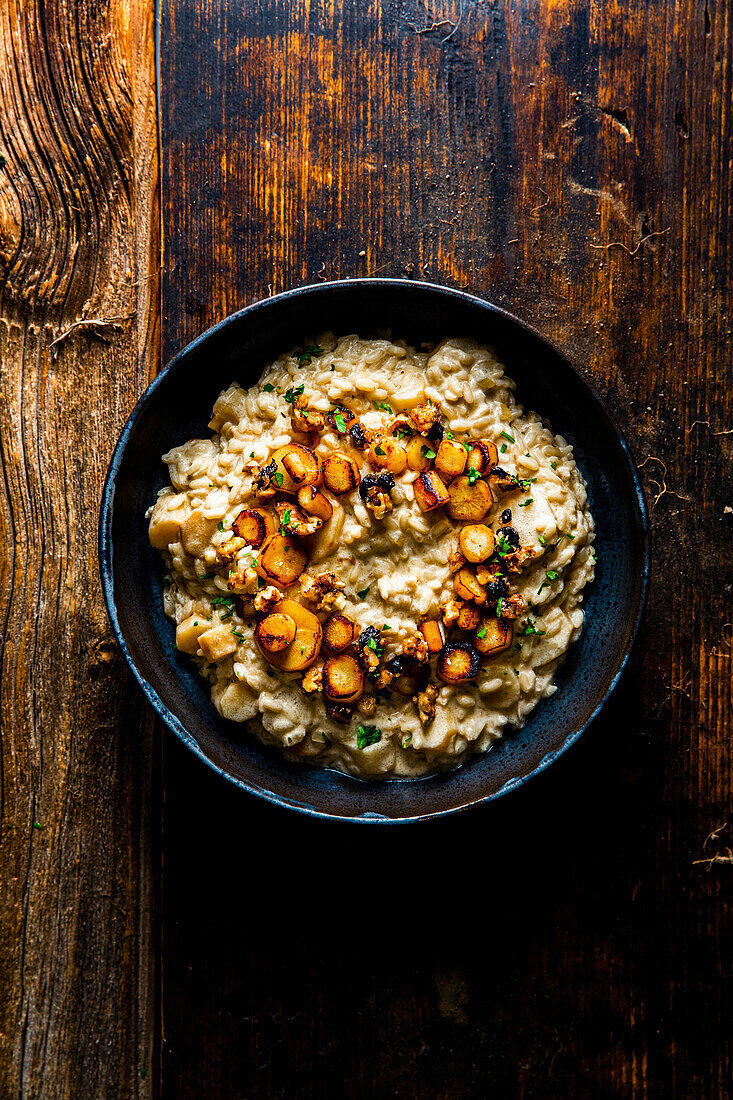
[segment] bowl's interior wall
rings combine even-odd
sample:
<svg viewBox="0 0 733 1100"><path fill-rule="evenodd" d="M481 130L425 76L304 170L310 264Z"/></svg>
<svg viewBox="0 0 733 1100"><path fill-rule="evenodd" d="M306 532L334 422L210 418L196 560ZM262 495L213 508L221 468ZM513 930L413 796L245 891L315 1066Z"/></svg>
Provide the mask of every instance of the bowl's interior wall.
<svg viewBox="0 0 733 1100"><path fill-rule="evenodd" d="M165 717L177 734L236 782L287 802L338 815L381 814L393 819L449 810L495 794L531 773L577 735L600 705L628 650L643 597L646 560L643 515L628 457L595 397L563 357L513 319L469 297L410 284L354 283L314 288L261 305L223 324L185 351L158 382L130 426L116 475L111 533L114 603L127 650L152 699L172 713ZM192 437L207 437L211 408L219 392L233 380L251 386L265 364L290 347L312 341L327 330L371 336L387 333L417 343L467 335L494 347L517 384L517 400L544 416L574 447L577 461L588 485L590 504L597 526L597 582L588 590L586 627L558 674L559 692L540 704L523 729L503 739L486 755L471 760L459 770L416 782L362 783L319 768L288 763L279 753L264 748L243 728L220 719L191 663L173 650L174 628L161 609L162 560L149 546L144 513L168 478L160 456L169 448Z"/></svg>

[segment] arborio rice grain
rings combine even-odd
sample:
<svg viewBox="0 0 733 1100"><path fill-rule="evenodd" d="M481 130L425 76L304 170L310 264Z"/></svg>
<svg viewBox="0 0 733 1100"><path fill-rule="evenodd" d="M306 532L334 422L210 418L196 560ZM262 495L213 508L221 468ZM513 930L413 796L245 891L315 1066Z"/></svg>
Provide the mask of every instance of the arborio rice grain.
<svg viewBox="0 0 733 1100"><path fill-rule="evenodd" d="M413 776L456 765L468 754L486 751L507 727L521 726L540 699L554 693L554 670L583 627L583 588L594 578L594 523L587 506L586 487L573 458L572 447L513 401L513 384L490 349L464 339L448 339L430 351L418 351L399 341L323 335L305 352L282 355L248 391L234 383L217 399L210 424L213 438L191 440L163 455L171 480L148 512L152 542L164 552L168 577L163 597L166 613L177 623L215 631L213 653L188 645L203 677L210 682L212 701L223 718L248 725L263 742L283 748L290 757L364 777ZM483 661L475 681L453 685L438 681L431 660L431 680L438 689L433 720L422 726L414 700L390 691L367 720L356 709L348 725L327 718L322 693L305 694L299 673L282 673L267 662L253 641L254 619L242 614L227 585L228 570L217 565L217 550L232 537L231 524L242 508L254 506L252 464L265 464L274 450L294 439L286 393L302 385L311 409L326 415L335 403L345 403L367 428L388 430L397 415L429 400L440 409L443 425L457 441L485 438L497 443L501 467L524 481L522 490L501 498L484 521L495 530L507 506L521 543L537 554L514 583L528 608L515 624L511 649ZM395 476L392 512L376 521L356 492L339 498L334 520L309 540L308 574L331 570L346 584L340 608L362 628L373 626L380 630L387 660L423 619L437 619L455 592L446 560L456 550L459 528L442 509L423 513L414 497L415 472ZM341 433L327 425L312 442L319 457L337 450L348 452L364 474L371 472L364 455L349 447ZM287 596L299 598L297 582Z"/></svg>

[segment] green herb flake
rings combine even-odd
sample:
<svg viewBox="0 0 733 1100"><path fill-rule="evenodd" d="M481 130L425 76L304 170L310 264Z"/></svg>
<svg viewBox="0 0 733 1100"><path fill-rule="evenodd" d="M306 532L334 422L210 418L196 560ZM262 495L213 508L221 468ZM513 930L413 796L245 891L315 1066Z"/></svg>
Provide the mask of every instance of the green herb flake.
<svg viewBox="0 0 733 1100"><path fill-rule="evenodd" d="M412 739L412 733L408 733L404 738L402 742L402 748L405 749L408 747Z"/></svg>
<svg viewBox="0 0 733 1100"><path fill-rule="evenodd" d="M386 624L383 624L382 630L388 630L388 631L392 630L391 626L390 625L385 623Z"/></svg>
<svg viewBox="0 0 733 1100"><path fill-rule="evenodd" d="M386 453L383 448L381 448L378 444L375 448L375 454L380 456L384 456L387 454Z"/></svg>
<svg viewBox="0 0 733 1100"><path fill-rule="evenodd" d="M42 824L39 822L34 822L33 828L41 830L40 829L42 828Z"/></svg>
<svg viewBox="0 0 733 1100"><path fill-rule="evenodd" d="M218 531L223 533L225 529L222 521L218 521Z"/></svg>
<svg viewBox="0 0 733 1100"><path fill-rule="evenodd" d="M198 626L199 625L198 621L194 621L194 626Z"/></svg>
<svg viewBox="0 0 733 1100"><path fill-rule="evenodd" d="M511 435L504 431L503 430L500 434L502 438L506 439L509 443L515 443L515 439Z"/></svg>
<svg viewBox="0 0 733 1100"><path fill-rule="evenodd" d="M273 475L272 480L274 481L278 488L281 488L283 484L283 475L280 471L276 471Z"/></svg>
<svg viewBox="0 0 733 1100"><path fill-rule="evenodd" d="M212 606L223 605L228 605L232 604L233 600L233 596L227 596L224 595L220 596L213 596L210 601Z"/></svg>
<svg viewBox="0 0 733 1100"><path fill-rule="evenodd" d="M368 594L370 590L370 586L356 593L357 597L361 600L364 600Z"/></svg>
<svg viewBox="0 0 733 1100"><path fill-rule="evenodd" d="M295 357L298 361L299 366L304 366L309 364L314 356L322 355L323 349L316 345L312 345L304 348L302 352L296 353Z"/></svg>
<svg viewBox="0 0 733 1100"><path fill-rule="evenodd" d="M496 617L499 618L501 617L501 612L504 602L504 598L501 596L497 602L496 611Z"/></svg>
<svg viewBox="0 0 733 1100"><path fill-rule="evenodd" d="M545 572L547 577L550 581L556 580L558 574L555 570L550 570Z"/></svg>
<svg viewBox="0 0 733 1100"><path fill-rule="evenodd" d="M507 450L508 449L506 443L502 443L499 449L502 454L504 454Z"/></svg>
<svg viewBox="0 0 733 1100"><path fill-rule="evenodd" d="M522 650L522 643L518 641L515 641L514 644L513 648L513 652L518 653Z"/></svg>
<svg viewBox="0 0 733 1100"><path fill-rule="evenodd" d="M538 533L538 537L540 544L544 547L546 547L546 541L543 535Z"/></svg>
<svg viewBox="0 0 733 1100"><path fill-rule="evenodd" d="M446 437L449 441L453 439L453 433L449 430L445 432Z"/></svg>
<svg viewBox="0 0 733 1100"><path fill-rule="evenodd" d="M556 470L557 466L557 465L556 461L552 461L550 465L553 470Z"/></svg>
<svg viewBox="0 0 733 1100"><path fill-rule="evenodd" d="M485 626L480 628L477 632L476 636L478 639L482 639L486 636L487 632L487 627Z"/></svg>
<svg viewBox="0 0 733 1100"><path fill-rule="evenodd" d="M346 432L346 426L342 412L337 412L334 417L334 420L338 431L342 434Z"/></svg>
<svg viewBox="0 0 733 1100"><path fill-rule="evenodd" d="M474 485L476 481L480 478L480 472L473 467L469 467L467 473L469 487L470 486Z"/></svg>
<svg viewBox="0 0 733 1100"><path fill-rule="evenodd" d="M521 507L527 507L533 503L533 498L528 498L523 502L518 505Z"/></svg>
<svg viewBox="0 0 733 1100"><path fill-rule="evenodd" d="M432 459L436 458L436 452L426 445L421 446L421 456L425 458Z"/></svg>
<svg viewBox="0 0 733 1100"><path fill-rule="evenodd" d="M389 404L385 402L373 402L374 408L378 410L386 411L388 414L393 415L393 411Z"/></svg>
<svg viewBox="0 0 733 1100"><path fill-rule="evenodd" d="M326 745L330 745L330 739L326 733L325 731L320 731L321 735L323 739L323 743Z"/></svg>
<svg viewBox="0 0 733 1100"><path fill-rule="evenodd" d="M275 390L275 386L271 383L267 383L263 385L263 388L265 392L271 392Z"/></svg>
<svg viewBox="0 0 733 1100"><path fill-rule="evenodd" d="M397 427L392 433L393 437L399 440L407 438L411 438L413 434L412 430L406 427Z"/></svg>
<svg viewBox="0 0 733 1100"><path fill-rule="evenodd" d="M285 393L285 400L289 403L293 404L297 397L301 396L304 392L304 385L300 385L299 387L292 387L287 389Z"/></svg>
<svg viewBox="0 0 733 1100"><path fill-rule="evenodd" d="M231 634L240 642L245 642L245 636L234 628L231 628Z"/></svg>
<svg viewBox="0 0 733 1100"><path fill-rule="evenodd" d="M378 727L372 726L359 726L357 732L357 745L359 749L363 749L379 742L382 738L382 732Z"/></svg>

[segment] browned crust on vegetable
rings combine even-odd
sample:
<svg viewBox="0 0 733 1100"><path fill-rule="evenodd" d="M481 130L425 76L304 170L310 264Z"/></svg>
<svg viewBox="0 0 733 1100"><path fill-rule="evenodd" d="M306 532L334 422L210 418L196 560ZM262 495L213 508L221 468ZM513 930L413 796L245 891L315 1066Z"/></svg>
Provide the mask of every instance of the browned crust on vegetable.
<svg viewBox="0 0 733 1100"><path fill-rule="evenodd" d="M312 484L299 488L297 495L298 504L306 513L319 519L323 522L328 522L333 514L333 505L322 491Z"/></svg>
<svg viewBox="0 0 733 1100"><path fill-rule="evenodd" d="M498 461L498 450L496 445L493 441L485 439L479 439L474 441L470 445L470 450L468 456L468 467L476 470L481 474L487 474Z"/></svg>
<svg viewBox="0 0 733 1100"><path fill-rule="evenodd" d="M371 444L366 455L368 461L372 467L386 470L396 475L403 473L408 466L408 460L404 445L386 435L379 435Z"/></svg>
<svg viewBox="0 0 733 1100"><path fill-rule="evenodd" d="M459 533L459 549L467 560L473 563L479 563L487 560L494 551L495 539L494 532L483 523L465 525Z"/></svg>
<svg viewBox="0 0 733 1100"><path fill-rule="evenodd" d="M277 531L278 524L273 514L265 509L257 508L242 509L233 522L232 527L234 535L242 539L246 545L258 549L269 536Z"/></svg>
<svg viewBox="0 0 733 1100"><path fill-rule="evenodd" d="M423 512L428 512L447 504L450 499L448 490L438 475L433 470L420 475L413 484L413 491L418 504Z"/></svg>
<svg viewBox="0 0 733 1100"><path fill-rule="evenodd" d="M323 647L334 653L338 653L348 648L354 641L356 634L356 624L353 620L339 612L333 612L323 624Z"/></svg>
<svg viewBox="0 0 733 1100"><path fill-rule="evenodd" d="M430 439L423 435L414 435L405 443L405 450L407 463L410 469L419 473L426 472L432 468L434 460L435 448ZM428 458L428 452L433 456Z"/></svg>
<svg viewBox="0 0 733 1100"><path fill-rule="evenodd" d="M461 475L453 480L448 487L449 501L447 509L449 516L455 521L465 523L481 523L494 503L493 495L487 482L479 478L470 485L468 475Z"/></svg>
<svg viewBox="0 0 733 1100"><path fill-rule="evenodd" d="M256 643L259 648L270 654L280 652L286 648L294 639L296 632L296 625L293 619L286 614L275 612L268 615L257 623L254 634Z"/></svg>
<svg viewBox="0 0 733 1100"><path fill-rule="evenodd" d="M262 547L258 558L257 571L263 578L283 587L287 587L295 582L303 572L307 565L308 559L306 552L295 539L289 536L278 534L274 534L268 538Z"/></svg>
<svg viewBox="0 0 733 1100"><path fill-rule="evenodd" d="M346 704L355 702L363 691L364 675L358 663L354 657L346 653L342 653L329 657L325 662L323 668L323 691L326 696L333 701Z"/></svg>
<svg viewBox="0 0 733 1100"><path fill-rule="evenodd" d="M292 643L279 653L269 653L261 651L270 664L286 672L304 671L317 660L322 640L322 627L316 616L297 601L285 598L278 605L278 612L289 616L296 622L296 633Z"/></svg>
<svg viewBox="0 0 733 1100"><path fill-rule="evenodd" d="M333 607L344 588L344 584L333 572L328 571L312 576L303 576L300 580L301 595L318 610L326 610Z"/></svg>
<svg viewBox="0 0 733 1100"><path fill-rule="evenodd" d="M442 628L441 623L436 620L426 620L419 624L418 628L424 638L429 654L437 654L443 647L445 639Z"/></svg>
<svg viewBox="0 0 733 1100"><path fill-rule="evenodd" d="M480 665L479 654L474 646L467 642L453 642L447 644L439 655L436 667L438 677L446 683L451 684L468 682L476 678Z"/></svg>
<svg viewBox="0 0 733 1100"><path fill-rule="evenodd" d="M490 616L482 620L474 636L474 644L478 652L483 656L494 656L509 649L512 643L513 633L513 626L512 621Z"/></svg>
<svg viewBox="0 0 733 1100"><path fill-rule="evenodd" d="M438 422L440 415L440 410L429 401L425 403L415 406L408 414L410 419L420 434L427 434L431 427Z"/></svg>
<svg viewBox="0 0 733 1100"><path fill-rule="evenodd" d="M330 491L336 495L342 495L353 492L358 486L360 479L359 471L355 462L345 454L341 452L333 452L326 457L323 466L323 484Z"/></svg>
<svg viewBox="0 0 733 1100"><path fill-rule="evenodd" d="M463 566L454 576L453 581L455 590L457 594L461 599L479 604L484 604L487 598L486 588L479 582L474 569L468 566Z"/></svg>
<svg viewBox="0 0 733 1100"><path fill-rule="evenodd" d="M463 445L452 440L444 440L439 443L435 460L435 469L441 477L447 483L464 472L467 461L467 453Z"/></svg>

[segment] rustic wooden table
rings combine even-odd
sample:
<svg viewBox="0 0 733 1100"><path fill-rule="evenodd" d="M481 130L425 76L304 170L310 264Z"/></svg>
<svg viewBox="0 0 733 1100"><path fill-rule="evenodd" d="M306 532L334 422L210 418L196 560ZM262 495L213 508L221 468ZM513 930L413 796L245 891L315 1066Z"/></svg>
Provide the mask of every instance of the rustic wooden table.
<svg viewBox="0 0 733 1100"><path fill-rule="evenodd" d="M731 864L731 534L733 423L730 369L733 297L731 100L733 9L725 0L301 0L161 0L159 97L156 92L154 0L6 0L0 7L0 408L3 474L0 484L0 612L4 637L0 969L0 1096L48 1100L129 1097L710 1098L733 1096ZM484 812L421 829L351 830L274 811L221 784L157 727L115 648L97 581L96 517L104 471L119 429L161 361L211 323L252 300L304 282L380 273L463 286L519 313L568 351L629 434L648 490L654 528L654 579L646 623L630 672L605 715L572 753L527 790Z"/></svg>

